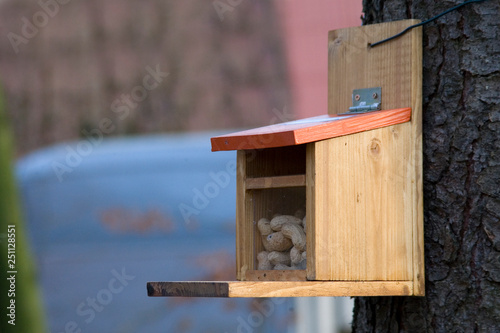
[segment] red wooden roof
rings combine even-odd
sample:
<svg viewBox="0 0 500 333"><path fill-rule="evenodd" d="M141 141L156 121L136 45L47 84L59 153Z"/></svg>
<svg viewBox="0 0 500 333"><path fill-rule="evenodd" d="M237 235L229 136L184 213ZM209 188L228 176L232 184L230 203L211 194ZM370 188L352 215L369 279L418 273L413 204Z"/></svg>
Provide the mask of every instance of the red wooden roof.
<svg viewBox="0 0 500 333"><path fill-rule="evenodd" d="M374 129L406 122L411 120L411 108L401 108L399 109L376 111L355 115L333 116L325 115L252 129L211 138L212 151L242 150L268 148L303 144Z"/></svg>

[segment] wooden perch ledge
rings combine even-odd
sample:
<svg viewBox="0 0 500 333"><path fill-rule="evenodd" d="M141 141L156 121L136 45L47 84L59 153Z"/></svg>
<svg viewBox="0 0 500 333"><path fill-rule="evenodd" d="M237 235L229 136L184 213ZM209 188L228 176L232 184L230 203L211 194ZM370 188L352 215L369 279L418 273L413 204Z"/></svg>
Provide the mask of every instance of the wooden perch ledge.
<svg viewBox="0 0 500 333"><path fill-rule="evenodd" d="M226 297L230 298L239 297L303 297L326 296L371 296L375 294L383 296L408 295L413 295L413 281L227 281L215 282L148 282L147 286L148 296L153 297Z"/></svg>

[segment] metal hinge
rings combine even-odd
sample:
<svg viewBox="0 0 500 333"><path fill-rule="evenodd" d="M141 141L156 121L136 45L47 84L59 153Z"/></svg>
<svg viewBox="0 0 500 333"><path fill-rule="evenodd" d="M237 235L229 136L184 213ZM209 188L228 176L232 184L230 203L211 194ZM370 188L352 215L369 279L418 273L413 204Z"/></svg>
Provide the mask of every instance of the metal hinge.
<svg viewBox="0 0 500 333"><path fill-rule="evenodd" d="M381 87L376 87L372 88L358 89L353 90L352 99L352 106L350 107L348 112L342 114L348 114L369 112L372 111L381 110Z"/></svg>

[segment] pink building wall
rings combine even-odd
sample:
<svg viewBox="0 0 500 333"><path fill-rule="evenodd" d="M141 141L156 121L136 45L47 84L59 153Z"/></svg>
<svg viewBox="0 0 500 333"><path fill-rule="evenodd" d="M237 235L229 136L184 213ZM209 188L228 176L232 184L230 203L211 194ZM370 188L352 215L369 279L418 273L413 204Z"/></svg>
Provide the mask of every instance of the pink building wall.
<svg viewBox="0 0 500 333"><path fill-rule="evenodd" d="M276 2L279 10L285 38L285 44L291 84L291 91L294 113L297 119L318 115L327 114L327 39L328 31L336 29L361 25L362 1L336 0L312 0L308 1L298 0L281 0Z"/></svg>

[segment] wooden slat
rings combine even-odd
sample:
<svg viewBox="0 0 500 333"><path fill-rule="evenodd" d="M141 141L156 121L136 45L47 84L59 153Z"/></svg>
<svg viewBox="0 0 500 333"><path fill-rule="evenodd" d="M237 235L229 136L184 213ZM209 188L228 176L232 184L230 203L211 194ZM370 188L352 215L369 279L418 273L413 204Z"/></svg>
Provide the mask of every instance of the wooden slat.
<svg viewBox="0 0 500 333"><path fill-rule="evenodd" d="M237 151L237 179L236 202L236 275L237 280L244 280L246 270L253 269L254 261L254 228L251 222L253 214L252 213L253 208L251 204L251 193L246 192L246 173L247 159L245 151Z"/></svg>
<svg viewBox="0 0 500 333"><path fill-rule="evenodd" d="M293 175L291 176L285 176L267 177L251 178L247 178L246 185L246 189L256 189L279 188L305 186L306 182L305 179L305 175Z"/></svg>
<svg viewBox="0 0 500 333"><path fill-rule="evenodd" d="M317 253L316 248L316 224L318 212L316 211L315 178L316 172L315 168L316 164L315 153L315 143L309 143L306 148L306 227L306 252L307 260L306 275L308 280L316 280L316 267L317 267L315 255Z"/></svg>
<svg viewBox="0 0 500 333"><path fill-rule="evenodd" d="M147 286L148 296L155 297L232 297L304 297L327 296L408 296L413 295L413 285L412 281L383 281L357 282L335 281L302 281L298 282L288 281L260 281L256 282L248 281L225 281L223 282L148 282Z"/></svg>
<svg viewBox="0 0 500 333"><path fill-rule="evenodd" d="M251 282L249 281L243 284L236 282L228 284L229 292L229 297L293 297L340 296L399 296L412 295L412 284L410 281L392 282L354 282L332 281L291 282Z"/></svg>
<svg viewBox="0 0 500 333"><path fill-rule="evenodd" d="M147 282L147 288L148 296L154 296L173 297L177 296L188 297L229 297L229 284L224 282Z"/></svg>
<svg viewBox="0 0 500 333"><path fill-rule="evenodd" d="M249 281L306 281L306 270L250 270L246 272L246 280Z"/></svg>
<svg viewBox="0 0 500 333"><path fill-rule="evenodd" d="M411 109L408 107L389 110L377 111L349 116L334 117L324 116L305 119L298 121L268 126L211 138L212 147L212 151L257 149L295 145L303 144L360 132L392 125L406 122L410 120L411 116ZM349 109L347 107L344 112Z"/></svg>
<svg viewBox="0 0 500 333"><path fill-rule="evenodd" d="M413 222L413 268L414 294L417 296L425 296L425 290L424 245L423 190L423 155L422 132L422 34L421 27L417 32L411 35L412 39L412 79L411 84L413 115L411 124L412 152L410 159L413 162L414 178L412 178L412 210L413 214L412 218Z"/></svg>

